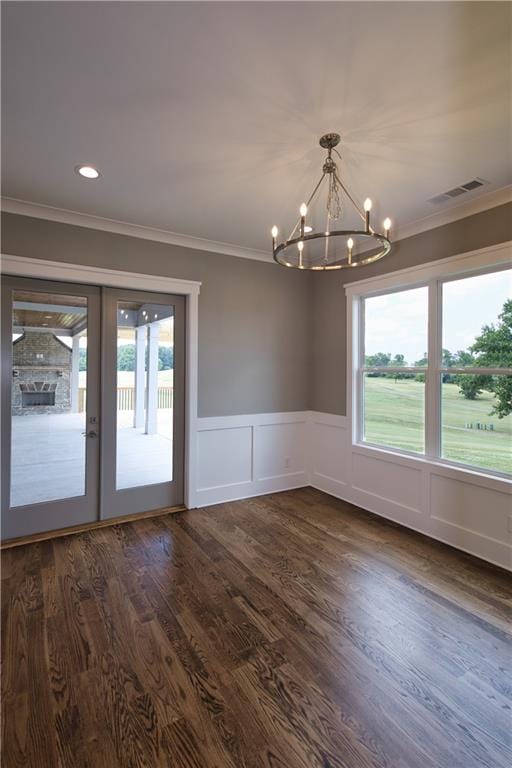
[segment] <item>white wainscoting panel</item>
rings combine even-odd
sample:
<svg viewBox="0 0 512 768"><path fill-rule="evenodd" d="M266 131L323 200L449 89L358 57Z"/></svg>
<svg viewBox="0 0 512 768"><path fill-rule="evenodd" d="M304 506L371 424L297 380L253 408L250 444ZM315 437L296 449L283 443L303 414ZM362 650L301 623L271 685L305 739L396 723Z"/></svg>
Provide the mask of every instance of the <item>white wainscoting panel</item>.
<svg viewBox="0 0 512 768"><path fill-rule="evenodd" d="M365 493L391 503L412 512L421 513L421 470L394 461L385 454L366 455L353 450L352 463L352 487L354 491Z"/></svg>
<svg viewBox="0 0 512 768"><path fill-rule="evenodd" d="M352 446L349 418L312 412L310 418L312 455L310 455L311 485L330 494L508 569L512 571L512 482L461 469L442 465L420 458L399 456L389 451L363 446Z"/></svg>
<svg viewBox="0 0 512 768"><path fill-rule="evenodd" d="M512 482L418 458L401 456L385 450L352 444L350 421L346 417L306 411L290 413L261 414L198 419L197 440L197 486L194 506L204 506L309 485L465 551L512 570Z"/></svg>
<svg viewBox="0 0 512 768"><path fill-rule="evenodd" d="M350 483L351 469L350 435L347 425L347 417L311 412L310 418L309 451L309 464L312 483L314 478L326 492L342 497L345 492L345 486Z"/></svg>
<svg viewBox="0 0 512 768"><path fill-rule="evenodd" d="M309 475L307 468L307 431L309 424L309 412L294 412L290 413L259 414L198 419L198 465L197 469L198 485L195 496L195 506L203 506L308 485Z"/></svg>
<svg viewBox="0 0 512 768"><path fill-rule="evenodd" d="M222 429L212 429L198 430L198 490L205 490L250 482L252 478L252 426L234 427Z"/></svg>

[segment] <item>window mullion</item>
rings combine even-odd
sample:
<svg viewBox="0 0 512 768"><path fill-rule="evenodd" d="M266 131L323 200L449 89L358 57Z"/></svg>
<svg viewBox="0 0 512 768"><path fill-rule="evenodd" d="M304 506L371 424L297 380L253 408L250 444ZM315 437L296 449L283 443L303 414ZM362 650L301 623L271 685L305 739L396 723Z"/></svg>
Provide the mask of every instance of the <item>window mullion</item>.
<svg viewBox="0 0 512 768"><path fill-rule="evenodd" d="M357 418L353 439L357 442L364 440L364 374L363 369L365 362L365 307L364 300L361 296L358 303L358 326L359 332L357 338Z"/></svg>
<svg viewBox="0 0 512 768"><path fill-rule="evenodd" d="M442 286L440 281L434 280L428 284L428 364L425 379L425 456L432 458L438 458L441 454L441 395L440 376L438 370L441 364L442 342L442 305L441 296Z"/></svg>

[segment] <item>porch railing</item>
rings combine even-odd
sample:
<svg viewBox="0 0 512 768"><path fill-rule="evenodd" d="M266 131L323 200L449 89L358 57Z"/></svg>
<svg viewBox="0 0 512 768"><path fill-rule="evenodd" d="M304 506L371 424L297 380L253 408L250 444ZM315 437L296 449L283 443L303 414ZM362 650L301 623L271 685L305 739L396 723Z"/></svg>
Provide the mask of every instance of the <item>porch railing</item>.
<svg viewBox="0 0 512 768"><path fill-rule="evenodd" d="M117 390L117 410L124 411L134 410L135 396L135 391L134 387L119 387ZM158 409L171 409L173 406L173 387L168 386L158 387ZM86 388L80 387L78 393L78 406L79 412L85 411L86 395Z"/></svg>

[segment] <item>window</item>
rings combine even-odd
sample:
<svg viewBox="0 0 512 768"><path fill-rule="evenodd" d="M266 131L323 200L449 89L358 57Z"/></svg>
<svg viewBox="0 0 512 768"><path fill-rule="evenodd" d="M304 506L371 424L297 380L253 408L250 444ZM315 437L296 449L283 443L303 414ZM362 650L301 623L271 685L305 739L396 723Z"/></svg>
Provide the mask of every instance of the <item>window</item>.
<svg viewBox="0 0 512 768"><path fill-rule="evenodd" d="M363 299L364 325L363 404L363 439L367 442L424 454L425 448L425 392L424 375L421 371L417 375L412 368L426 364L428 340L428 287L421 287Z"/></svg>
<svg viewBox="0 0 512 768"><path fill-rule="evenodd" d="M443 458L482 468L505 472L512 472L512 376L506 374L506 369L512 369L512 269L454 280L442 284L442 292L441 454Z"/></svg>
<svg viewBox="0 0 512 768"><path fill-rule="evenodd" d="M495 268L478 274L432 279L422 285L356 297L359 343L355 352L357 390L355 400L356 438L359 442L475 468L502 474L512 473L512 269Z"/></svg>

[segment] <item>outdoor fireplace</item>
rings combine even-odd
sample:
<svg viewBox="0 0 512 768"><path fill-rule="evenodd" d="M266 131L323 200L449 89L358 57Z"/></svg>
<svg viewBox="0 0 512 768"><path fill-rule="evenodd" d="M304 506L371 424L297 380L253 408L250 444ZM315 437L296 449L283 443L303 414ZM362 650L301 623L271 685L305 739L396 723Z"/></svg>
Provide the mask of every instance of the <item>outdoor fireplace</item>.
<svg viewBox="0 0 512 768"><path fill-rule="evenodd" d="M29 415L57 413L69 413L71 408L70 389L70 373L71 351L55 338L52 333L33 331L26 332L24 336L14 343L13 348L12 411L13 415Z"/></svg>
<svg viewBox="0 0 512 768"><path fill-rule="evenodd" d="M22 407L47 406L55 406L55 398L57 382L33 381L35 382L20 382L19 385L22 397Z"/></svg>

